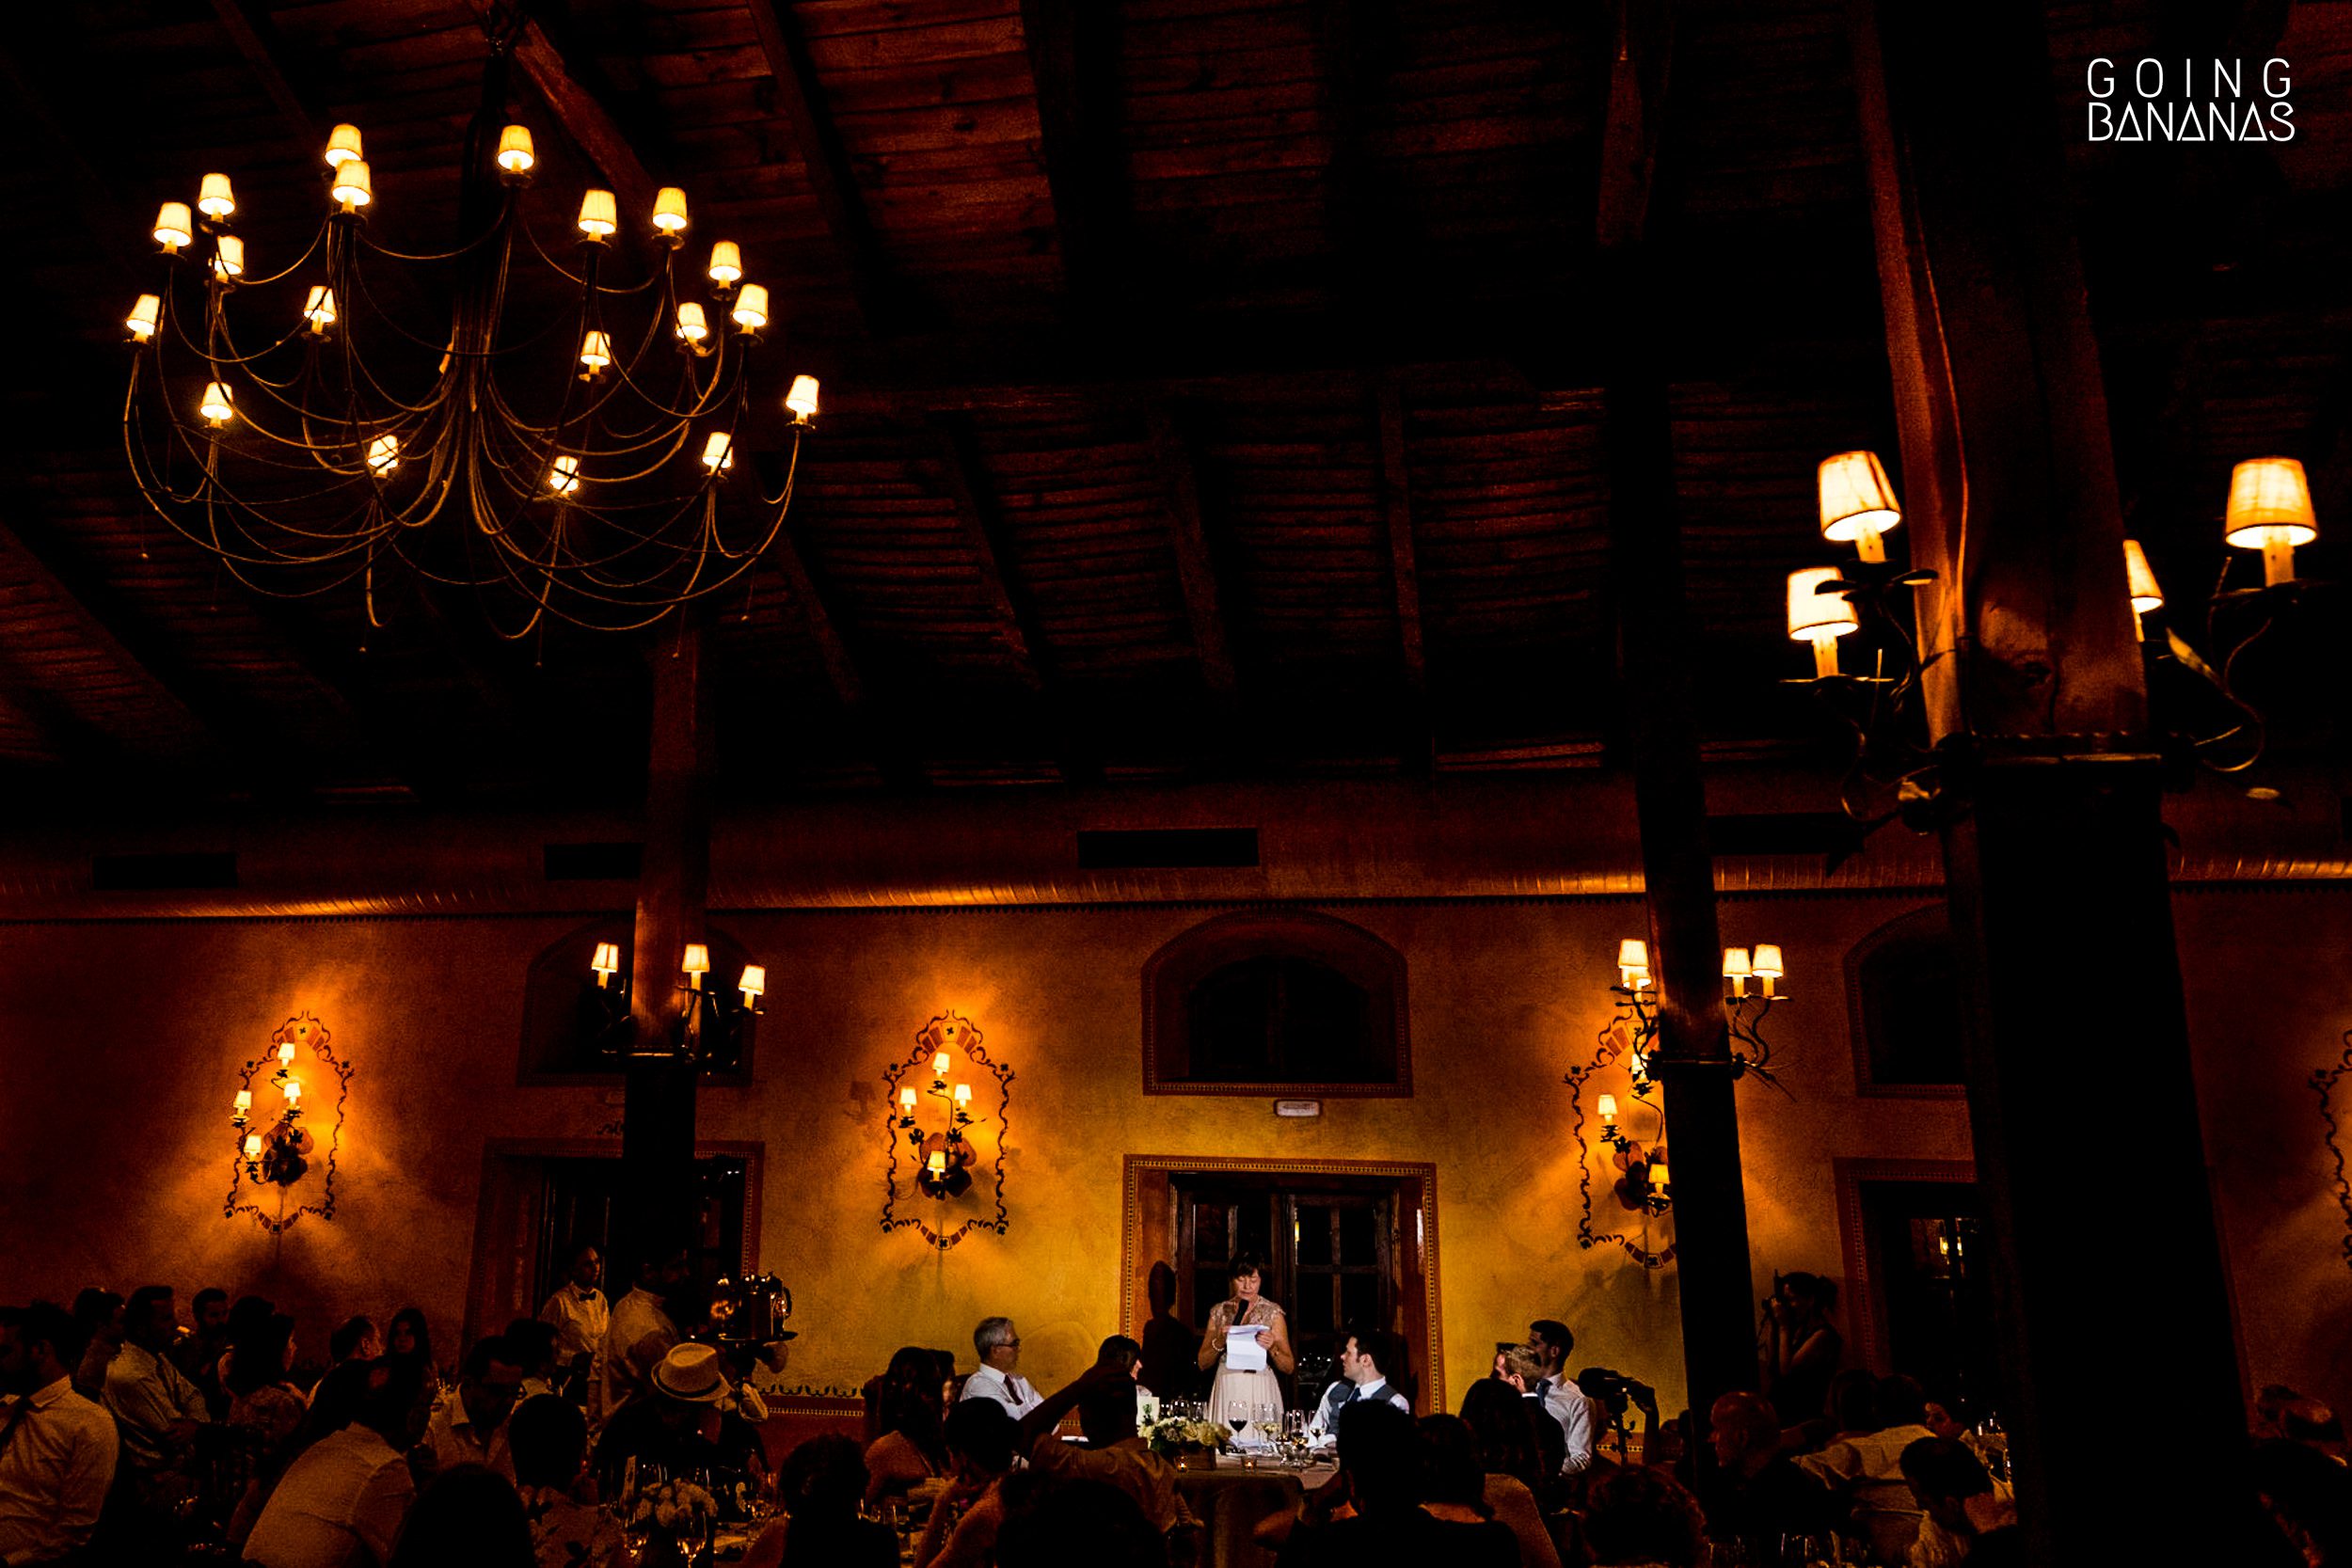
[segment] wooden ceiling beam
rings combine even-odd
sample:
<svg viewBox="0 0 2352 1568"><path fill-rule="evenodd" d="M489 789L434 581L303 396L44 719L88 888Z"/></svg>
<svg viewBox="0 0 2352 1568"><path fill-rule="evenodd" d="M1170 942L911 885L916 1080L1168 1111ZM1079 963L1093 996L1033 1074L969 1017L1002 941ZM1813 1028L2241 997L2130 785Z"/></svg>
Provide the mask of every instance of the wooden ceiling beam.
<svg viewBox="0 0 2352 1568"><path fill-rule="evenodd" d="M215 14L285 122L290 138L298 144L305 160L321 155L326 139L310 111L294 90L262 24L250 15L243 0L213 0Z"/></svg>
<svg viewBox="0 0 2352 1568"><path fill-rule="evenodd" d="M650 214L659 184L615 116L576 75L538 21L524 18L514 39L512 60L531 83L563 131L611 183L623 214ZM499 8L489 0L470 0L475 11L487 19Z"/></svg>
<svg viewBox="0 0 2352 1568"><path fill-rule="evenodd" d="M818 205L846 268L869 335L883 338L906 325L903 292L880 245L843 139L826 106L821 83L805 38L788 6L776 0L747 0L760 45Z"/></svg>
<svg viewBox="0 0 2352 1568"><path fill-rule="evenodd" d="M1149 409L1148 420L1154 461L1164 488L1171 547L1175 557L1188 625L1204 682L1215 704L1230 706L1237 698L1237 675L1200 503L1196 459L1171 408L1163 402Z"/></svg>
<svg viewBox="0 0 2352 1568"><path fill-rule="evenodd" d="M1672 55L1672 17L1665 0L1617 0L1611 40L1597 202L1596 240L1603 250L1622 250L1638 245L1647 232Z"/></svg>
<svg viewBox="0 0 2352 1568"><path fill-rule="evenodd" d="M1022 22L1040 121L1041 148L1052 199L1066 291L1080 319L1099 317L1116 307L1130 277L1131 195L1122 162L1117 95L1117 8L1095 0L1021 0Z"/></svg>
<svg viewBox="0 0 2352 1568"><path fill-rule="evenodd" d="M1429 686L1411 511L1401 390L1393 375L1381 377L1375 392L1381 471L1381 502L1390 552L1406 699L1399 724L1406 770L1424 774L1435 768L1436 745L1430 719Z"/></svg>

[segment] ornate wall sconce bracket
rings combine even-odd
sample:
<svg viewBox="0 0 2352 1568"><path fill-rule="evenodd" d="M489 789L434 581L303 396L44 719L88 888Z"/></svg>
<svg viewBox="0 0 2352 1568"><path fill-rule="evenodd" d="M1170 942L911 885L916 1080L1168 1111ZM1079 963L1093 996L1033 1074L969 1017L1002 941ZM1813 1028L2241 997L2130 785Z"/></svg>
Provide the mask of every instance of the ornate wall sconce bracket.
<svg viewBox="0 0 2352 1568"><path fill-rule="evenodd" d="M329 1222L335 1214L337 1164L353 1065L335 1056L326 1026L307 1011L288 1019L271 1037L271 1053L244 1065L230 1120L237 1140L223 1212L225 1219L246 1213L272 1235L280 1234L306 1214ZM322 1129L305 1106L304 1072L330 1074L337 1087L331 1125ZM316 1172L315 1198L289 1210L286 1203L292 1189ZM282 1104L274 1118L255 1105L256 1094L273 1090ZM253 1200L267 1191L274 1192L274 1213ZM253 1086L267 1067L264 1091Z"/></svg>
<svg viewBox="0 0 2352 1568"><path fill-rule="evenodd" d="M1012 1067L988 1056L979 1026L952 1010L936 1016L917 1033L913 1052L885 1069L885 1196L881 1221L884 1232L912 1227L938 1250L947 1250L977 1230L1004 1235L1009 1227L1005 1195L1005 1163ZM993 1118L994 1125L993 1186L982 1200L993 1199L993 1218L976 1213L950 1227L944 1216L936 1226L917 1213L899 1213L901 1152L912 1164L913 1191L902 1196L946 1204L962 1200L975 1185L973 1177L981 1157L976 1139ZM959 1069L993 1079L996 1105L993 1115L976 1104L973 1084L956 1081Z"/></svg>

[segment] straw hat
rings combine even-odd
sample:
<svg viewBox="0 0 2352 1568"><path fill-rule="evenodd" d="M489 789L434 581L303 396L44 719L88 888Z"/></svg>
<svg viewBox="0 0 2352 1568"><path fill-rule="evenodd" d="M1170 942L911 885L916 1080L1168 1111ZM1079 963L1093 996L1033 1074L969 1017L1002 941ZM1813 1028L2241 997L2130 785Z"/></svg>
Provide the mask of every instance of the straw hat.
<svg viewBox="0 0 2352 1568"><path fill-rule="evenodd" d="M714 1403L727 1398L732 1389L723 1370L718 1352L709 1346L686 1342L671 1349L655 1368L651 1375L652 1385L660 1395L682 1402Z"/></svg>

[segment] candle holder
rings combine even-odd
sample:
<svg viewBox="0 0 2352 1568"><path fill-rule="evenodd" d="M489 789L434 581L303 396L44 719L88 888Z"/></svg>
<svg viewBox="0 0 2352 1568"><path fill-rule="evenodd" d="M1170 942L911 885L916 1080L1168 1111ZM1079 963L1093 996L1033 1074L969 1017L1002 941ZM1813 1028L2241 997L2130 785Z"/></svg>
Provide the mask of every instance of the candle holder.
<svg viewBox="0 0 2352 1568"><path fill-rule="evenodd" d="M1005 1140L1009 1126L1010 1065L993 1060L984 1050L982 1031L969 1020L952 1011L936 1016L917 1033L914 1052L885 1070L887 1169L882 1227L886 1231L912 1227L942 1252L977 1229L1004 1235L1009 1227L1005 1196ZM898 1213L901 1152L913 1161L914 1192L942 1205L961 1201L973 1192L980 1156L975 1138L993 1118L995 1137L993 1193L993 1219L976 1213L951 1227L944 1217L936 1227L918 1214ZM996 1105L993 1116L977 1106L973 1083L956 1078L959 1069L993 1079Z"/></svg>

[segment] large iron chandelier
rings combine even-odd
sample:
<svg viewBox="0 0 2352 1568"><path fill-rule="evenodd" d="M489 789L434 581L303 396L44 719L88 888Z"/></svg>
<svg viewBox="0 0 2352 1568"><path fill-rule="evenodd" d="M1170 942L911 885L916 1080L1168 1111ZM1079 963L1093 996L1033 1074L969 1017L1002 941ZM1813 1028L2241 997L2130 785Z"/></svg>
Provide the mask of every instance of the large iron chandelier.
<svg viewBox="0 0 2352 1568"><path fill-rule="evenodd" d="M155 513L258 594L302 598L357 583L375 625L375 570L392 557L431 581L477 589L500 634L519 640L552 620L597 629L630 630L740 583L781 530L791 500L801 439L818 410L817 380L795 376L778 417L752 394L751 360L770 324L767 288L745 280L739 246L717 240L700 279L681 276L689 219L684 191L663 187L646 214L654 261L631 281L617 277L623 218L612 191L587 189L579 207L569 262L542 245L522 202L537 161L530 129L507 120L504 87L512 35L494 37L482 106L468 135L454 248L423 256L387 249L368 230L377 194L358 128L336 125L325 151L329 207L307 250L267 276L249 270L230 177L205 174L196 204L164 202L152 230L168 270L158 293L140 295L126 321L135 350L124 411L125 453ZM729 476L753 439L785 447L765 478ZM446 325L412 327L424 301L445 297Z"/></svg>

